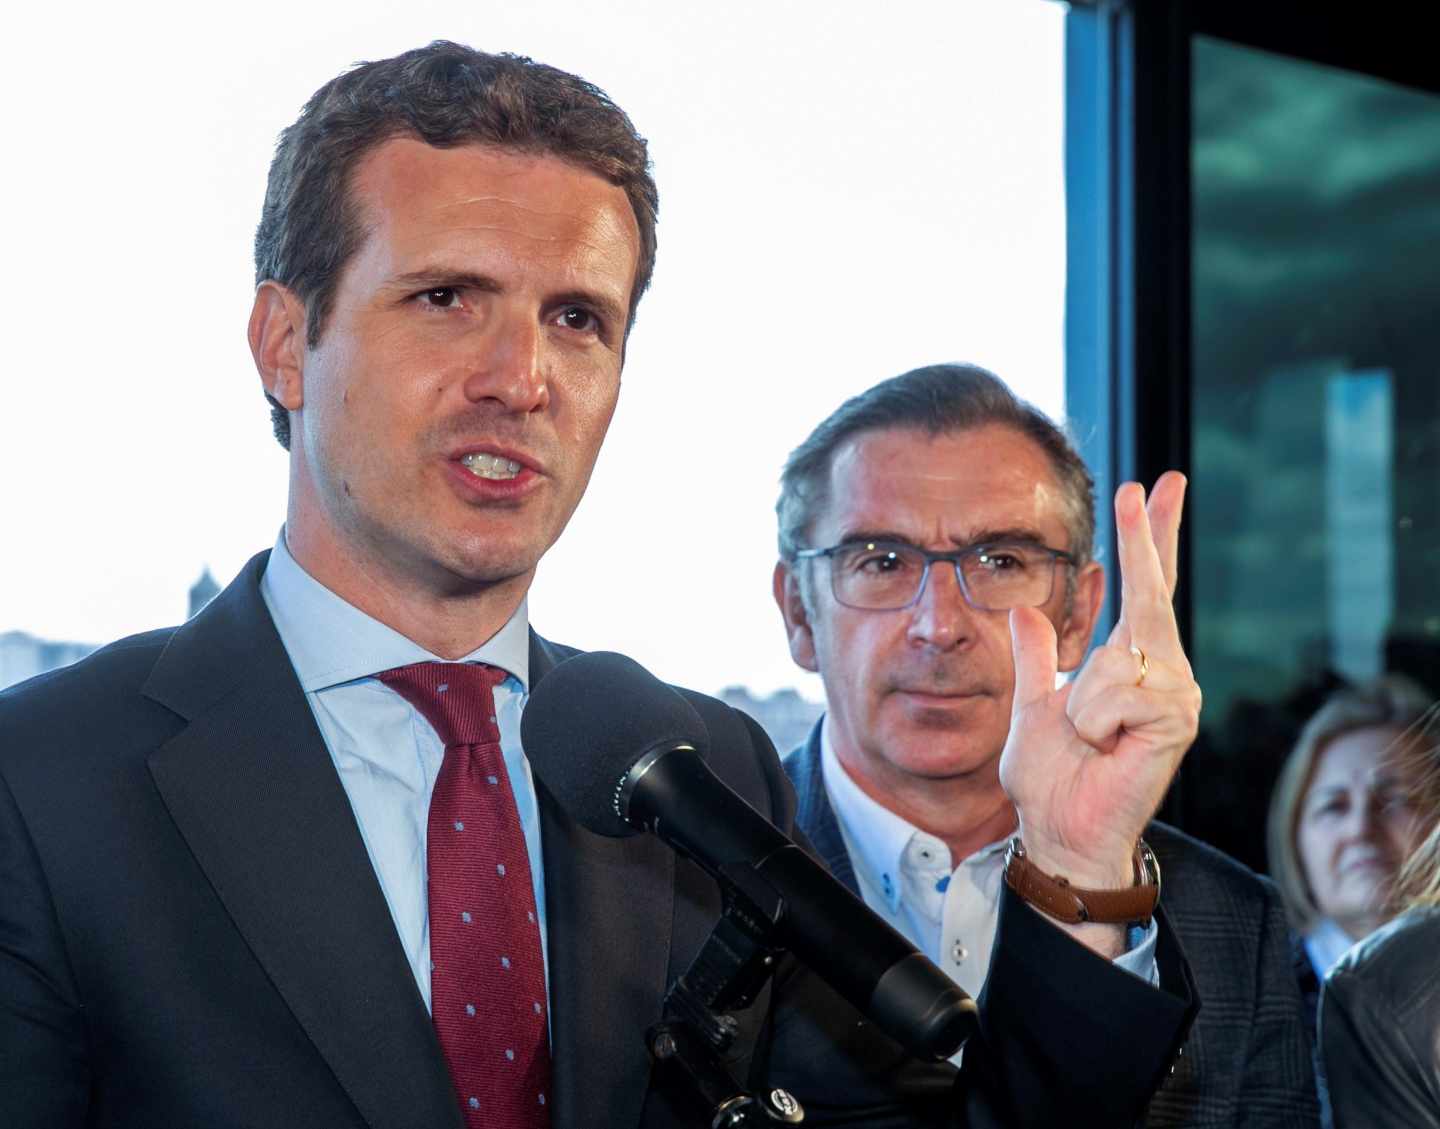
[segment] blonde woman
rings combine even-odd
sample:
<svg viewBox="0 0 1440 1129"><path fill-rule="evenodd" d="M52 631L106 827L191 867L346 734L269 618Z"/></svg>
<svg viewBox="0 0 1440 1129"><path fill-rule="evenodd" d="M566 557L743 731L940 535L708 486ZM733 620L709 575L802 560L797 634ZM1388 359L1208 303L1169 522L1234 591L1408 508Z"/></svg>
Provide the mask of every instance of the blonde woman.
<svg viewBox="0 0 1440 1129"><path fill-rule="evenodd" d="M1431 708L1431 699L1416 683L1395 674L1334 693L1304 727L1276 783L1268 823L1270 867L1305 953L1296 963L1303 990L1313 1000L1328 969L1356 942L1383 924L1394 913L1395 876L1425 829L1426 822L1416 789L1436 758L1435 750L1418 739Z"/></svg>

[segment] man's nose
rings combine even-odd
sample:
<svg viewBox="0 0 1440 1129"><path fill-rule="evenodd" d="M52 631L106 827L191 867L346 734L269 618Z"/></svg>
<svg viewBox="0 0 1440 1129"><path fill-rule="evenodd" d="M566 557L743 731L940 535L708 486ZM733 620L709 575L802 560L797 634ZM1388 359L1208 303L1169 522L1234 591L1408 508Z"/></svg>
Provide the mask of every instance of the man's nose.
<svg viewBox="0 0 1440 1129"><path fill-rule="evenodd" d="M549 396L542 355L543 329L533 316L518 311L499 314L480 336L463 386L467 400L477 404L487 400L498 402L511 412L524 415L548 406Z"/></svg>
<svg viewBox="0 0 1440 1129"><path fill-rule="evenodd" d="M976 612L966 601L955 565L947 561L936 561L931 564L918 599L910 610L909 638L942 649L951 649L969 640L973 634Z"/></svg>

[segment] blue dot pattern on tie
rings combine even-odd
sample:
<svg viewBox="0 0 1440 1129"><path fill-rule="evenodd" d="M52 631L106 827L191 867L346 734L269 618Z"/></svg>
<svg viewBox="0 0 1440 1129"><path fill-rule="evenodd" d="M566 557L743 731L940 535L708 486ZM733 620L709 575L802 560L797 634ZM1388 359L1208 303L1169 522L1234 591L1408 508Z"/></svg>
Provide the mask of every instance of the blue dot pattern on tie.
<svg viewBox="0 0 1440 1129"><path fill-rule="evenodd" d="M468 924L472 922L472 914L468 911L462 911L461 916L462 922Z"/></svg>
<svg viewBox="0 0 1440 1129"><path fill-rule="evenodd" d="M471 1109L478 1109L480 1105L478 1098L474 1096L468 1097L468 1104Z"/></svg>
<svg viewBox="0 0 1440 1129"><path fill-rule="evenodd" d="M465 1009L466 1015L473 1018L476 1014L476 1008L474 1004L466 1004Z"/></svg>
<svg viewBox="0 0 1440 1129"><path fill-rule="evenodd" d="M542 1006L540 1002L537 1001L533 1003L533 1008L534 1012L538 1015L542 1013Z"/></svg>
<svg viewBox="0 0 1440 1129"><path fill-rule="evenodd" d="M502 968L507 969L511 968L511 962L509 956L502 956L500 959Z"/></svg>
<svg viewBox="0 0 1440 1129"><path fill-rule="evenodd" d="M508 1061L513 1061L515 1057L515 1053L513 1049L506 1049L505 1054Z"/></svg>
<svg viewBox="0 0 1440 1129"><path fill-rule="evenodd" d="M487 783L491 785L498 785L498 778L495 774L487 775Z"/></svg>
<svg viewBox="0 0 1440 1129"><path fill-rule="evenodd" d="M496 866L497 874L502 877L506 874L505 864L501 863Z"/></svg>
<svg viewBox="0 0 1440 1129"><path fill-rule="evenodd" d="M455 831L459 832L463 832L465 828L463 821L456 820L453 825Z"/></svg>

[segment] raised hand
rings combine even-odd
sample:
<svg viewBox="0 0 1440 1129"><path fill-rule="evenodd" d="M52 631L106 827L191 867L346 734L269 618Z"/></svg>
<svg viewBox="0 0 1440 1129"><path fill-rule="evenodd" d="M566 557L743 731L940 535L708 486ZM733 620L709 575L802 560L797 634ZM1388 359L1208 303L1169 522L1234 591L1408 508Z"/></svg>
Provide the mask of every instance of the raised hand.
<svg viewBox="0 0 1440 1129"><path fill-rule="evenodd" d="M1009 736L1000 763L1001 783L1017 808L1020 833L1034 864L1081 887L1122 887L1133 882L1131 861L1136 841L1155 811L1197 731L1201 696L1180 641L1172 603L1177 571L1178 534L1186 482L1178 472L1168 472L1157 481L1147 509L1143 488L1129 482L1116 491L1115 512L1122 595L1119 619L1106 644L1093 650L1075 680L1056 690L1056 635L1050 622L1038 609L1017 609L1009 613L1016 675Z"/></svg>

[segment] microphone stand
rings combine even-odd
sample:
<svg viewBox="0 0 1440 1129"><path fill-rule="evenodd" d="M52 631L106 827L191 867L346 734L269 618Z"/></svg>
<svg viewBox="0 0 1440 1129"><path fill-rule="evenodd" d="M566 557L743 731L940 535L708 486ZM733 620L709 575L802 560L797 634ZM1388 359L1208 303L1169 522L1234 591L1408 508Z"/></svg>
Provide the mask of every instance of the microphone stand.
<svg viewBox="0 0 1440 1129"><path fill-rule="evenodd" d="M708 1129L748 1129L799 1124L805 1116L799 1101L778 1086L759 1096L744 1090L721 1060L740 1029L731 1012L749 1007L772 976L779 950L770 943L771 929L783 911L785 903L763 883L753 882L753 872L745 868L720 884L724 899L720 921L685 973L671 987L664 1001L662 1021L646 1030L647 1045L659 1071L669 1075L709 1113Z"/></svg>

